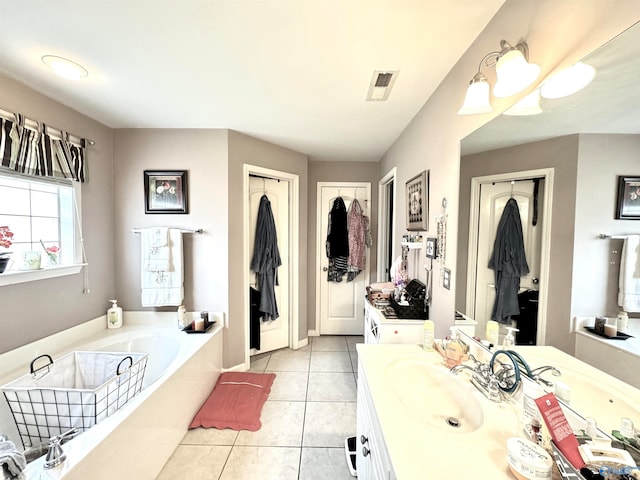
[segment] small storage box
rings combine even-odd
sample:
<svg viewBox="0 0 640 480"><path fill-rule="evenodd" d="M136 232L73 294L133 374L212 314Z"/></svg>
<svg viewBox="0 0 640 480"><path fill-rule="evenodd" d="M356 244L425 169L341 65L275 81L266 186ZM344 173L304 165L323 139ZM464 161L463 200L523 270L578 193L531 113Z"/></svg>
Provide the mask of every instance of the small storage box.
<svg viewBox="0 0 640 480"><path fill-rule="evenodd" d="M392 283L388 282L382 283L376 283L366 286L367 295L368 299L372 302L377 300L388 301L392 295L394 291L394 287Z"/></svg>
<svg viewBox="0 0 640 480"><path fill-rule="evenodd" d="M74 427L83 432L114 413L140 391L147 363L148 353L75 351L63 356L54 362L49 355L43 355L31 361L31 372L1 387L11 411L25 448L35 446ZM48 359L48 363L34 370L34 364L42 358Z"/></svg>

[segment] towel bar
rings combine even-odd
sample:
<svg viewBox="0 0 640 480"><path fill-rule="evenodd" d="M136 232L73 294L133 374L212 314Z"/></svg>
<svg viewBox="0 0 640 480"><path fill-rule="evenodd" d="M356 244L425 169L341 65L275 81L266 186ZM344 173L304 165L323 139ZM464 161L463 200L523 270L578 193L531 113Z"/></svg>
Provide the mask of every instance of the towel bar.
<svg viewBox="0 0 640 480"><path fill-rule="evenodd" d="M178 229L183 233L188 233L203 234L204 232L205 231L201 228L197 229ZM130 233L141 233L143 229L141 228L132 228Z"/></svg>

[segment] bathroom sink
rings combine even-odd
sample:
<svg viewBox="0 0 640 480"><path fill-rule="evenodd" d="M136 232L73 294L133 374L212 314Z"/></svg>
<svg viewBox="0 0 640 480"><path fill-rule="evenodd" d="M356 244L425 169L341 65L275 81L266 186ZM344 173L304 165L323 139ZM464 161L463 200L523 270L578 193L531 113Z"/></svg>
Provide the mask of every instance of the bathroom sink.
<svg viewBox="0 0 640 480"><path fill-rule="evenodd" d="M473 387L452 374L442 366L431 365L418 359L408 358L400 358L389 363L385 369L385 377L390 389L397 398L400 406L406 409L409 415L419 421L441 430L453 433L469 433L475 431L483 424L484 416L482 407L477 397L477 393Z"/></svg>

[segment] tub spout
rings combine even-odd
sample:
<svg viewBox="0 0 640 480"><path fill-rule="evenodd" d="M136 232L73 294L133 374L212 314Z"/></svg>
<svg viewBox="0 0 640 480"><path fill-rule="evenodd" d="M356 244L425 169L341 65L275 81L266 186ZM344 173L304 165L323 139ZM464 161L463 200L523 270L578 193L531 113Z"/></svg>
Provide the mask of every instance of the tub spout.
<svg viewBox="0 0 640 480"><path fill-rule="evenodd" d="M550 366L543 366L531 370L533 380L539 383L541 383L549 387L553 387L553 383L541 377L542 373L549 371L556 377L561 375L561 373L556 367Z"/></svg>

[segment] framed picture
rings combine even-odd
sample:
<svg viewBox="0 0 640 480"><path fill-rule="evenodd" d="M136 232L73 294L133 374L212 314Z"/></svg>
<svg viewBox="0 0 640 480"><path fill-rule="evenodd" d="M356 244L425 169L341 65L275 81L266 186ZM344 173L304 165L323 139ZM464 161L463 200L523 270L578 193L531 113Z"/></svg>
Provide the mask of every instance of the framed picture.
<svg viewBox="0 0 640 480"><path fill-rule="evenodd" d="M437 238L426 238L426 243L425 250L427 259L428 258L434 259L437 258Z"/></svg>
<svg viewBox="0 0 640 480"><path fill-rule="evenodd" d="M617 200L616 219L636 220L640 220L640 176L631 177L629 176L618 176L618 191Z"/></svg>
<svg viewBox="0 0 640 480"><path fill-rule="evenodd" d="M184 214L188 213L187 206L187 171L146 171L144 173L145 213L150 214Z"/></svg>
<svg viewBox="0 0 640 480"><path fill-rule="evenodd" d="M410 231L428 231L428 202L429 198L428 193L429 172L425 170L413 178L406 182L406 194L407 222L406 230Z"/></svg>

